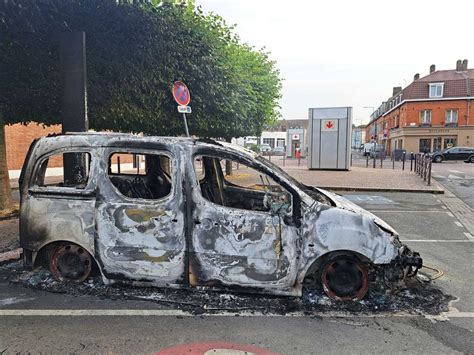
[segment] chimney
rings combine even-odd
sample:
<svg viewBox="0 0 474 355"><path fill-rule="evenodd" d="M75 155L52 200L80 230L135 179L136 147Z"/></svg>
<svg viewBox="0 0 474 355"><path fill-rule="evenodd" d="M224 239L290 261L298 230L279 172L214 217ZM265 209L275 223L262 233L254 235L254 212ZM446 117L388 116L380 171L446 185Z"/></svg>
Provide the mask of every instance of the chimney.
<svg viewBox="0 0 474 355"><path fill-rule="evenodd" d="M414 79L413 80L415 81L419 79L420 78L420 74L418 73L417 72L414 76Z"/></svg>
<svg viewBox="0 0 474 355"><path fill-rule="evenodd" d="M430 67L430 74L436 71L436 67L435 64L432 64Z"/></svg>
<svg viewBox="0 0 474 355"><path fill-rule="evenodd" d="M462 71L462 62L459 58L459 60L457 60L456 65L456 71Z"/></svg>
<svg viewBox="0 0 474 355"><path fill-rule="evenodd" d="M393 91L392 96L394 96L402 91L402 87L393 87Z"/></svg>
<svg viewBox="0 0 474 355"><path fill-rule="evenodd" d="M466 59L464 59L462 63L462 69L463 71L467 71L468 69L468 60Z"/></svg>

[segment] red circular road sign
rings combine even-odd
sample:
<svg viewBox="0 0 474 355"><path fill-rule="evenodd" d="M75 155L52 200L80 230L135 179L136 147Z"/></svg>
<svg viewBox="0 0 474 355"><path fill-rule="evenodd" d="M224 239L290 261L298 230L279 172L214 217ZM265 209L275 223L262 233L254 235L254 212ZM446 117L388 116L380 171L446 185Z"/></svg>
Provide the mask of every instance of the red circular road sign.
<svg viewBox="0 0 474 355"><path fill-rule="evenodd" d="M190 93L187 87L183 82L177 81L176 81L173 86L173 95L176 102L180 105L186 106L189 104L190 100Z"/></svg>

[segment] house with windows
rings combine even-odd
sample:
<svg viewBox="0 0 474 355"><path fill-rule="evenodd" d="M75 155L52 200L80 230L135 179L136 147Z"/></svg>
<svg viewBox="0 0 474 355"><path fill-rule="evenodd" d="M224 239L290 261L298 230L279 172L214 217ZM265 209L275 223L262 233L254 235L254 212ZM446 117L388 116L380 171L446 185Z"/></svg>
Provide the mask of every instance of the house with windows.
<svg viewBox="0 0 474 355"><path fill-rule="evenodd" d="M458 60L455 69L447 70L436 70L435 65L431 65L429 75L420 78L420 74L415 74L413 82L404 88L394 86L392 96L382 103L373 113L366 129L366 142L375 141L383 145L388 153L396 149L405 149L409 152L430 152L437 151L454 146L474 146L474 110L472 102L474 98L474 69L468 69L468 60Z"/></svg>
<svg viewBox="0 0 474 355"><path fill-rule="evenodd" d="M307 155L307 145L306 140L308 125L308 118L304 119L281 119L275 122L272 126L268 127L262 132L260 137L249 136L241 138L234 139L233 142L243 146L248 146L252 144L262 145L263 144L268 144L271 148L280 147L284 147L287 155L287 157L295 157L296 150L300 148L301 156L304 157Z"/></svg>

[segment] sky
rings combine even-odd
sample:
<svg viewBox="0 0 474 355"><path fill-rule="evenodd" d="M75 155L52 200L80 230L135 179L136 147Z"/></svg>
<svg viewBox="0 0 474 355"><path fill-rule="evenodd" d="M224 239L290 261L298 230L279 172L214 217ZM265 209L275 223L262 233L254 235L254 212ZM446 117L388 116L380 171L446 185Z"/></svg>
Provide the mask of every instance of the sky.
<svg viewBox="0 0 474 355"><path fill-rule="evenodd" d="M326 1L294 0L197 0L196 4L206 12L211 11L220 15L231 25L237 25L235 31L243 41L259 49L263 47L271 53L271 59L275 60L283 78L282 99L280 103L282 117L286 119L307 118L309 107L353 106L353 120L355 124L367 123L372 110L371 106L376 107L391 96L393 86L408 86L413 80L414 74L420 73L421 77L428 75L430 64L435 64L437 70L454 69L457 59L469 59L469 68L474 68L474 0L445 1L431 0L400 0L392 1L380 0Z"/></svg>

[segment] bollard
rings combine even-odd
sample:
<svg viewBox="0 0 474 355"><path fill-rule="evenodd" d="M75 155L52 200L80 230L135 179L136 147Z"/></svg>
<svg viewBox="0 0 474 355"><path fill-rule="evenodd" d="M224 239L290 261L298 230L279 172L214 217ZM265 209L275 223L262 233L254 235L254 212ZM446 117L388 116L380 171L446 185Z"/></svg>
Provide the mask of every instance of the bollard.
<svg viewBox="0 0 474 355"><path fill-rule="evenodd" d="M383 168L383 158L384 158L382 153L380 156L380 168Z"/></svg>
<svg viewBox="0 0 474 355"><path fill-rule="evenodd" d="M395 165L395 156L393 151L392 153L392 169L394 169Z"/></svg>
<svg viewBox="0 0 474 355"><path fill-rule="evenodd" d="M283 166L285 166L286 156L286 152L283 156Z"/></svg>
<svg viewBox="0 0 474 355"><path fill-rule="evenodd" d="M373 158L373 168L377 167L376 166L376 154Z"/></svg>
<svg viewBox="0 0 474 355"><path fill-rule="evenodd" d="M117 173L120 174L121 172L120 160L120 156L118 156L117 159Z"/></svg>
<svg viewBox="0 0 474 355"><path fill-rule="evenodd" d="M413 171L413 152L411 152L410 159L410 171Z"/></svg>
<svg viewBox="0 0 474 355"><path fill-rule="evenodd" d="M425 157L423 155L423 169L422 173L423 177L423 181L426 181L427 175L426 173L427 169L427 161Z"/></svg>
<svg viewBox="0 0 474 355"><path fill-rule="evenodd" d="M366 168L368 168L369 161L369 157L367 154L366 156Z"/></svg>
<svg viewBox="0 0 474 355"><path fill-rule="evenodd" d="M432 161L430 158L428 162L429 167L428 168L428 172L427 185L430 186L431 182L431 175Z"/></svg>
<svg viewBox="0 0 474 355"><path fill-rule="evenodd" d="M402 163L402 170L406 169L405 168L406 152L403 152Z"/></svg>
<svg viewBox="0 0 474 355"><path fill-rule="evenodd" d="M353 154L351 153L350 167L351 166L353 165Z"/></svg>

